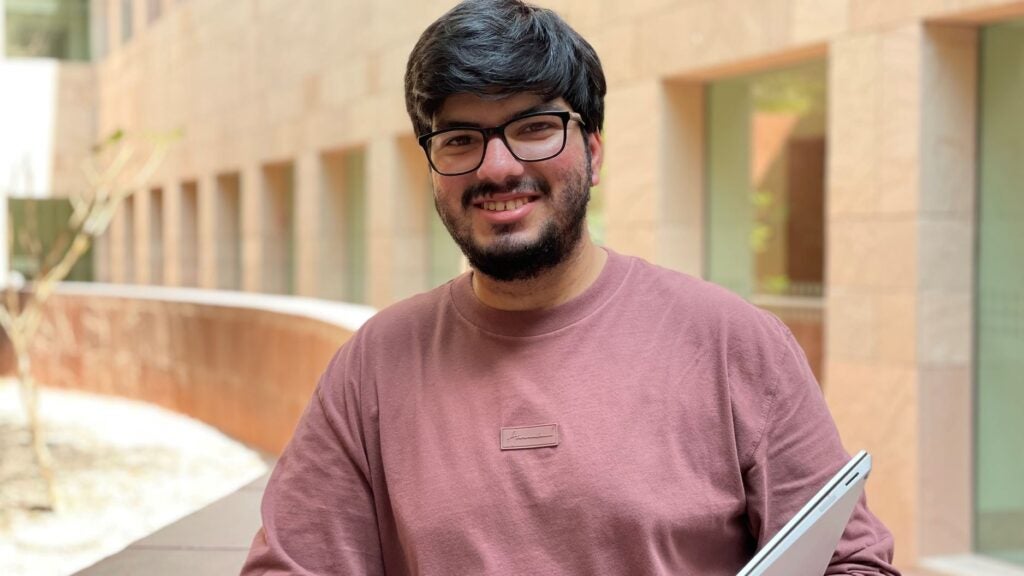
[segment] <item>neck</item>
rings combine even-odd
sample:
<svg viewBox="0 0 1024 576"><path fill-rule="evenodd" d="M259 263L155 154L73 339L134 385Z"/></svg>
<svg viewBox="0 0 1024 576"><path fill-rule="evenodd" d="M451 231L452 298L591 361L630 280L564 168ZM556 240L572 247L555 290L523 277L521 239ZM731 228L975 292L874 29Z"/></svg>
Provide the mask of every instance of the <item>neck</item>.
<svg viewBox="0 0 1024 576"><path fill-rule="evenodd" d="M584 231L583 236L574 251L558 266L546 271L539 276L528 280L506 282L498 281L474 270L472 278L473 290L479 300L490 307L502 310L533 310L550 308L568 301L584 292L599 276L607 258L607 253L591 241L588 233Z"/></svg>

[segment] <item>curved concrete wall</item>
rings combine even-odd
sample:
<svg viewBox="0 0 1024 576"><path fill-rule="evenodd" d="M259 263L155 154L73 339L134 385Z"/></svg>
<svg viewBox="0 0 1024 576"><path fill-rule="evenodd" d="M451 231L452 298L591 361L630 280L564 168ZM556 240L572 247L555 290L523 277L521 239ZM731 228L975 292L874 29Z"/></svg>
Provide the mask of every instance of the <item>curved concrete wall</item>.
<svg viewBox="0 0 1024 576"><path fill-rule="evenodd" d="M62 286L47 305L45 319L33 346L33 370L40 383L49 386L109 394L153 403L203 421L252 446L276 454L284 447L322 372L332 355L373 312L371 308L311 299L186 289L68 283Z"/></svg>

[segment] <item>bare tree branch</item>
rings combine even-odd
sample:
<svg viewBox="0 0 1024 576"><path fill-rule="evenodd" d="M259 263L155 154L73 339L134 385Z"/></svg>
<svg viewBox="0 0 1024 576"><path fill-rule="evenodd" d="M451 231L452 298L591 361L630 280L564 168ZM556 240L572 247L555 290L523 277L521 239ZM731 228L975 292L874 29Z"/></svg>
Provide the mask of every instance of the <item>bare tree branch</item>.
<svg viewBox="0 0 1024 576"><path fill-rule="evenodd" d="M93 157L82 165L88 185L87 190L70 198L72 209L66 227L59 238L43 256L33 203L26 204L26 223L22 231L25 238L18 237L37 264L38 276L27 285L27 290L21 294L16 286L7 286L4 305L0 310L0 326L7 334L15 353L22 400L28 418L33 448L40 473L47 487L50 510L59 508L59 494L56 488L51 456L46 445L38 411L38 387L32 376L30 349L43 317L44 306L60 281L67 277L73 267L88 250L94 240L105 232L122 201L136 190L146 185L163 162L172 143L180 137L180 132L148 137L151 147L138 170L131 170L131 162L136 156L137 144L126 139L124 132L119 130L93 148ZM8 242L13 245L14 235L9 231ZM104 157L110 157L109 162L103 163Z"/></svg>

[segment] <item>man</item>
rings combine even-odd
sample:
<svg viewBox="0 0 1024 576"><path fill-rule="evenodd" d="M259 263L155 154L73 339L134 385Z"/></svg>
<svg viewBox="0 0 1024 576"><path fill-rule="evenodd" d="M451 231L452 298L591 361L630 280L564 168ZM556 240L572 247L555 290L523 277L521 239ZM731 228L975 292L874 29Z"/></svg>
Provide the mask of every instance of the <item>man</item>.
<svg viewBox="0 0 1024 576"><path fill-rule="evenodd" d="M603 154L601 135L605 82L598 57L588 43L553 13L511 0L470 0L455 7L426 30L410 55L405 84L408 110L430 165L437 211L473 269L441 287L383 310L338 351L271 478L263 501L263 526L252 546L244 574L446 575L505 574L601 575L658 574L733 575L847 459L817 385L792 334L775 318L711 284L597 247L584 226L590 187L598 183ZM830 574L894 574L891 536L861 502L828 569Z"/></svg>

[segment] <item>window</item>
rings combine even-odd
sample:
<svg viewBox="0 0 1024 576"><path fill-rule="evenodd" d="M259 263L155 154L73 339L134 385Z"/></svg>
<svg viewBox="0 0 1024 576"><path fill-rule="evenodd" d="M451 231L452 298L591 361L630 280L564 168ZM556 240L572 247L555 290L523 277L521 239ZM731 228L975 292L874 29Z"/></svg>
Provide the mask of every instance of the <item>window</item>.
<svg viewBox="0 0 1024 576"><path fill-rule="evenodd" d="M199 215L198 184L194 181L182 183L180 190L180 205L178 237L180 274L179 279L180 285L194 287L199 285L199 244L198 231Z"/></svg>
<svg viewBox="0 0 1024 576"><path fill-rule="evenodd" d="M116 260L120 262L119 273L114 275L122 283L133 283L137 282L135 273L136 251L135 216L136 206L136 196L133 192L126 198L120 211L121 223L119 234L121 241L120 248Z"/></svg>
<svg viewBox="0 0 1024 576"><path fill-rule="evenodd" d="M122 43L127 43L131 38L133 34L133 17L133 0L121 0L121 37Z"/></svg>
<svg viewBox="0 0 1024 576"><path fill-rule="evenodd" d="M294 167L292 162L263 166L263 187L262 192L263 202L263 230L262 291L277 294L293 294L295 289L294 274L295 227L294 222L295 207L294 202Z"/></svg>
<svg viewBox="0 0 1024 576"><path fill-rule="evenodd" d="M442 285L449 281L460 273L462 254L438 215L433 202L429 200L425 211L429 240L429 268L427 280L430 288ZM427 193L432 195L431 189L428 183Z"/></svg>
<svg viewBox="0 0 1024 576"><path fill-rule="evenodd" d="M7 0L0 5L4 11L5 41L5 54L11 57L30 57L85 61L90 59L89 11L89 0Z"/></svg>
<svg viewBox="0 0 1024 576"><path fill-rule="evenodd" d="M706 271L707 277L781 316L801 343L816 374L822 376L824 248L824 200L827 121L827 78L825 62L818 61L791 68L714 82L707 88L707 240Z"/></svg>
<svg viewBox="0 0 1024 576"><path fill-rule="evenodd" d="M150 190L148 217L149 284L160 285L165 284L164 269L165 254L164 233L164 196L162 188L154 188Z"/></svg>
<svg viewBox="0 0 1024 576"><path fill-rule="evenodd" d="M319 225L320 235L318 240L321 277L317 296L357 303L365 303L367 295L367 218L365 170L366 152L360 148L327 153L322 160L324 180L324 191Z"/></svg>
<svg viewBox="0 0 1024 576"><path fill-rule="evenodd" d="M364 150L354 150L344 155L344 243L346 286L346 301L362 303L367 301L367 221L366 176L365 172L366 156Z"/></svg>
<svg viewBox="0 0 1024 576"><path fill-rule="evenodd" d="M430 169L423 150L412 136L398 139L399 165L395 182L401 208L394 213L394 252L397 256L393 274L403 278L392 285L389 298L395 300L410 296L446 283L459 274L461 269L462 254L437 214L434 203Z"/></svg>
<svg viewBox="0 0 1024 576"><path fill-rule="evenodd" d="M101 60L108 54L108 37L107 2L96 2L91 5L95 10L89 18L90 24L92 57L96 60Z"/></svg>
<svg viewBox="0 0 1024 576"><path fill-rule="evenodd" d="M217 176L214 213L215 220L217 287L223 289L238 290L242 287L241 220L241 201L240 197L241 181L238 172Z"/></svg>
<svg viewBox="0 0 1024 576"><path fill-rule="evenodd" d="M977 374L975 545L978 552L1024 567L1024 461L1024 386L1020 377L1024 372L1024 239L1024 198L1020 184L1024 179L1024 89L1024 20L984 28L981 32L978 244L977 291Z"/></svg>
<svg viewBox="0 0 1024 576"><path fill-rule="evenodd" d="M27 279L36 279L50 269L54 263L50 257L54 254L53 250L63 245L65 249L72 233L70 223L72 208L70 201L63 198L57 199L15 198L7 198L11 229L10 263L11 269L20 273ZM68 274L66 281L89 281L93 279L93 257L91 248L77 261ZM57 252L63 255L63 249Z"/></svg>

